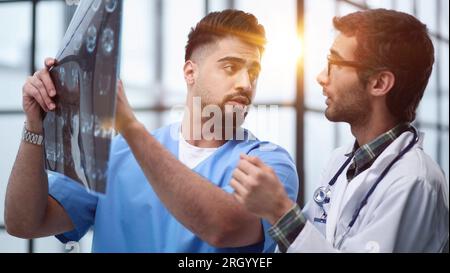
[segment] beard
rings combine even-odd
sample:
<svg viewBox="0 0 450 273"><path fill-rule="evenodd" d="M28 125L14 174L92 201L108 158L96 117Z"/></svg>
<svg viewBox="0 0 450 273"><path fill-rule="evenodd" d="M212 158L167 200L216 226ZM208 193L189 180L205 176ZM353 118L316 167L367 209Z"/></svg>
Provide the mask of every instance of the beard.
<svg viewBox="0 0 450 273"><path fill-rule="evenodd" d="M336 96L339 100L330 99L330 102L325 112L325 115L328 120L332 122L345 122L354 125L360 124L366 122L368 116L371 111L370 99L366 92L366 90L360 86L354 87L338 92L340 95Z"/></svg>
<svg viewBox="0 0 450 273"><path fill-rule="evenodd" d="M203 92L199 92L197 96L201 97L201 106L202 110L210 106L215 106L220 108L222 115L222 123L225 127L225 119L230 118L233 114L233 124L239 121L241 115L245 119L248 114L248 109L252 102L252 98L246 94L242 92L237 92L229 94L225 96L220 100L215 99L210 96L211 92L204 91ZM231 102L238 102L238 105L234 104L228 104ZM238 126L232 126L235 127L240 127Z"/></svg>
<svg viewBox="0 0 450 273"><path fill-rule="evenodd" d="M248 114L249 107L252 98L242 92L234 92L226 95L219 99L212 96L208 90L203 90L199 92L196 92L196 96L201 98L202 128L207 130L208 134L213 133L216 137L220 137L225 140L238 139L237 135L241 134L241 127L244 122L246 117Z"/></svg>
<svg viewBox="0 0 450 273"><path fill-rule="evenodd" d="M235 129L241 127L244 122L246 117L248 114L249 106L251 103L251 98L246 95L242 93L236 92L237 93L230 94L225 96L219 106L222 110L223 116L223 125L226 129L226 127L231 127ZM231 102L237 102L240 104L227 104Z"/></svg>

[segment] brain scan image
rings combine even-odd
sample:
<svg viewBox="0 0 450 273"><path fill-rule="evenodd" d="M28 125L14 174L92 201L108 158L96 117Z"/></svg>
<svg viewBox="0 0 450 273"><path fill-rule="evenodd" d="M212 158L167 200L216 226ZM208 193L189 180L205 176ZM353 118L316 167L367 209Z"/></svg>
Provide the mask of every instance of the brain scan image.
<svg viewBox="0 0 450 273"><path fill-rule="evenodd" d="M115 9L117 5L117 1L119 0L105 0L105 7L106 11L110 13L114 12Z"/></svg>
<svg viewBox="0 0 450 273"><path fill-rule="evenodd" d="M63 39L61 48L56 56L57 64L49 70L57 91L56 102L57 106L56 110L46 114L44 122L46 169L53 172L61 173L84 186L89 190L105 194L106 188L108 161L111 142L114 132L114 118L117 80L119 73L119 57L122 8L122 1L116 0L81 0Z"/></svg>
<svg viewBox="0 0 450 273"><path fill-rule="evenodd" d="M114 31L109 28L108 28L104 30L102 36L102 42L101 40L103 50L106 55L110 55L114 48Z"/></svg>
<svg viewBox="0 0 450 273"><path fill-rule="evenodd" d="M97 29L94 27L96 26L90 26L87 31L86 44L87 51L92 54L96 47L97 37Z"/></svg>

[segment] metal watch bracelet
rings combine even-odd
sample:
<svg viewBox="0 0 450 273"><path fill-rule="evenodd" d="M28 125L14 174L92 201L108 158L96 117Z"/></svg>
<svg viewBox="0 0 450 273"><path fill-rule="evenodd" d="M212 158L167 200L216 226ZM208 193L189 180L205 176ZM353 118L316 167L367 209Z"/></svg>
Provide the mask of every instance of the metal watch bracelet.
<svg viewBox="0 0 450 273"><path fill-rule="evenodd" d="M25 122L23 129L22 136L22 140L25 142L33 144L38 146L42 146L44 141L44 136L40 134L35 133L30 131L26 128L26 124Z"/></svg>

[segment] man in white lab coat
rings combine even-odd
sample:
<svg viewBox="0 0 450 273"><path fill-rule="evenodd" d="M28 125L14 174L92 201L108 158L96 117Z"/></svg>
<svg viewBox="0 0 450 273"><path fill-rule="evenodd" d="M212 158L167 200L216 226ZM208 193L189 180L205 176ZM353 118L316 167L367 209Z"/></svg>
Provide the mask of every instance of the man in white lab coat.
<svg viewBox="0 0 450 273"><path fill-rule="evenodd" d="M339 32L330 50L327 68L318 75L317 80L322 87L327 106L325 115L331 122L348 122L356 139L352 145L334 151L311 201L302 209L288 198L275 173L258 158L243 155L234 173L231 185L235 189L234 196L257 216L267 219L273 225L269 233L277 242L279 251L284 252L441 252L448 245L449 223L448 186L442 170L423 150L423 135L409 124L415 120L415 113L429 79L434 61L434 49L425 25L412 16L401 12L379 9L353 13L333 20L334 26Z"/></svg>

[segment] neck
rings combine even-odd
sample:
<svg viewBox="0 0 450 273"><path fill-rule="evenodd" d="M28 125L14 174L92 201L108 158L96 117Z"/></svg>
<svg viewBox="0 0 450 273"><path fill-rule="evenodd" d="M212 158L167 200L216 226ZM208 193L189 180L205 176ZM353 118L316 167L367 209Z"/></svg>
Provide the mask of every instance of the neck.
<svg viewBox="0 0 450 273"><path fill-rule="evenodd" d="M202 129L205 122L201 117L202 116L196 117L194 116L202 113L194 113L191 107L188 106L182 120L181 129L181 133L184 139L190 144L197 147L204 148L216 148L222 146L226 141L221 135L217 135L212 132L202 132ZM220 131L219 129L215 131Z"/></svg>
<svg viewBox="0 0 450 273"><path fill-rule="evenodd" d="M354 124L350 124L352 133L355 137L359 145L362 146L369 143L375 139L379 136L393 128L398 125L398 121L390 115L381 115L377 116L373 115L366 120Z"/></svg>

